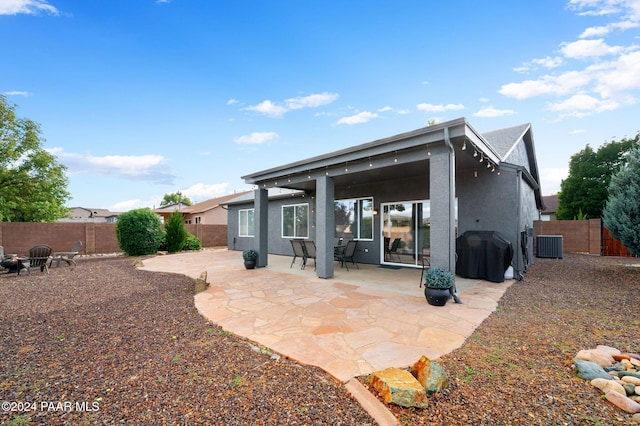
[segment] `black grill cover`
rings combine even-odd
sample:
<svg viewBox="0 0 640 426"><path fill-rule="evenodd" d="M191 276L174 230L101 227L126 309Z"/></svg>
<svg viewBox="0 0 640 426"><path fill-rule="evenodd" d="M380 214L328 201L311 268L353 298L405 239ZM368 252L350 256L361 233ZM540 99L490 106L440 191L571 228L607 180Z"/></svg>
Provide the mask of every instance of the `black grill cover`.
<svg viewBox="0 0 640 426"><path fill-rule="evenodd" d="M467 231L456 239L456 245L457 260L456 267L456 274L466 278L479 278L494 282L503 282L505 272L510 265L513 255L513 249L511 243L499 233L495 231Z"/></svg>

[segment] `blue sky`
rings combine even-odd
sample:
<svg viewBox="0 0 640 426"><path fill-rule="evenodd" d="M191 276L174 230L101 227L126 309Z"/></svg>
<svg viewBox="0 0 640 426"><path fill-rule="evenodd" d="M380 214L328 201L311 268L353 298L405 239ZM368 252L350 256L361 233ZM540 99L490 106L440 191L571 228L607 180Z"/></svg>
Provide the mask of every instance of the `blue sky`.
<svg viewBox="0 0 640 426"><path fill-rule="evenodd" d="M157 206L164 194L180 191L196 202L250 188L239 177L261 170L422 127L431 120L438 122L465 117L477 131L484 132L531 122L544 195L556 193L567 172L569 157L589 144L595 148L608 141L634 136L640 129L640 0L555 0L487 2L452 0L444 2L404 1L206 0L0 0L0 38L3 42L0 63L0 90L17 109L18 115L40 122L46 147L68 168L70 205L117 211Z"/></svg>

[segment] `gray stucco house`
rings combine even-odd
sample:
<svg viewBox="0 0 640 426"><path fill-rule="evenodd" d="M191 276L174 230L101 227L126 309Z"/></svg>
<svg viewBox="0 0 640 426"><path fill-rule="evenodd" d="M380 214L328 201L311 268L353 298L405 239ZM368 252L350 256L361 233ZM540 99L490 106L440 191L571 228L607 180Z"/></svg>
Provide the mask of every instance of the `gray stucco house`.
<svg viewBox="0 0 640 426"><path fill-rule="evenodd" d="M313 239L317 248L317 276L330 279L335 271L334 246L337 238L358 240L356 261L364 263L420 268L423 255L430 255L431 266L455 271L457 236L469 230L498 232L511 242L515 253L512 262L515 277L519 279L532 259L532 227L544 208L531 125L526 124L482 134L477 133L464 117L243 176L246 183L255 185L256 191L228 202L228 248L234 250L257 249L260 255L257 266L267 266L268 254L293 255L290 239ZM400 238L394 253L388 253L389 243Z"/></svg>

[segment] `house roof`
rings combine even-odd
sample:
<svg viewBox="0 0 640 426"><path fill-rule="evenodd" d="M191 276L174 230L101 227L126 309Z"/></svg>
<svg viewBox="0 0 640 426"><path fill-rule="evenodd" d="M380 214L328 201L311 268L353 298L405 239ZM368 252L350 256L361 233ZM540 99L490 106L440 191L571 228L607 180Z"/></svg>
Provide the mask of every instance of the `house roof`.
<svg viewBox="0 0 640 426"><path fill-rule="evenodd" d="M245 192L236 193L214 198L188 206L181 203L181 207L178 209L184 214L201 214L225 204L230 200L240 197L252 191L243 191ZM171 213L179 208L175 208L168 212L168 207L174 206L178 206L178 202L169 206L164 206L155 210L156 213Z"/></svg>
<svg viewBox="0 0 640 426"><path fill-rule="evenodd" d="M445 148L450 143L454 147L456 159L456 168L464 169L477 166L477 155L497 169L503 164L517 167L523 171L523 177L536 193L536 202L539 208L543 208L542 198L540 193L539 178L531 125L525 124L482 134L478 132L463 118L453 120L384 138L265 170L241 177L249 184L259 185L263 188L281 187L306 191L313 190L315 177L326 174L334 179L337 185L351 185L367 182L381 182L394 176L396 172L392 166L401 165L405 177L422 175L428 170L430 150ZM519 141L524 141L528 157L529 165L518 164L518 158L509 159ZM466 145L472 145L465 154Z"/></svg>
<svg viewBox="0 0 640 426"><path fill-rule="evenodd" d="M542 213L545 214L555 214L557 210L558 206L558 195L552 195L550 196L543 196L543 200L546 208L544 209Z"/></svg>

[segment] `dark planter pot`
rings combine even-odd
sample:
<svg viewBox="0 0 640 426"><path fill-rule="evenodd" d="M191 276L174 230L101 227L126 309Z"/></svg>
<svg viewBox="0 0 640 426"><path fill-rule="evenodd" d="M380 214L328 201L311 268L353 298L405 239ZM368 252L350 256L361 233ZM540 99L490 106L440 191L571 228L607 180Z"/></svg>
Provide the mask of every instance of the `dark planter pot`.
<svg viewBox="0 0 640 426"><path fill-rule="evenodd" d="M450 289L446 289L434 288L425 287L425 296L427 301L430 305L437 306L444 306L448 301L451 297Z"/></svg>
<svg viewBox="0 0 640 426"><path fill-rule="evenodd" d="M256 261L254 260L245 260L244 263L245 268L248 269L254 269L256 266Z"/></svg>

